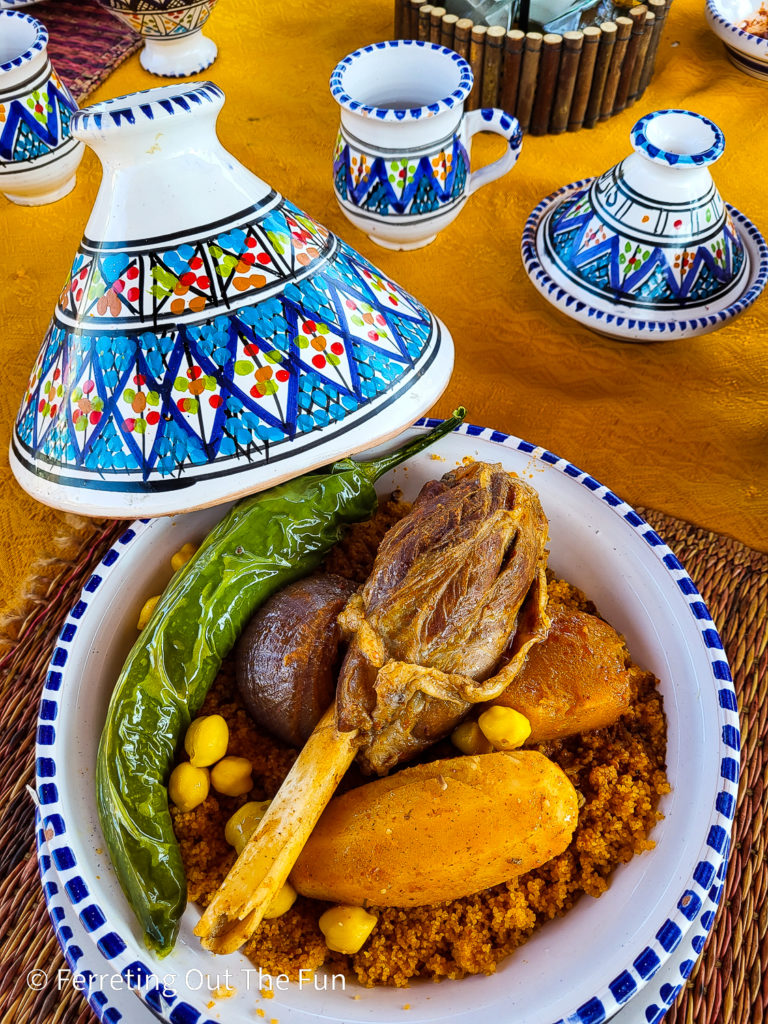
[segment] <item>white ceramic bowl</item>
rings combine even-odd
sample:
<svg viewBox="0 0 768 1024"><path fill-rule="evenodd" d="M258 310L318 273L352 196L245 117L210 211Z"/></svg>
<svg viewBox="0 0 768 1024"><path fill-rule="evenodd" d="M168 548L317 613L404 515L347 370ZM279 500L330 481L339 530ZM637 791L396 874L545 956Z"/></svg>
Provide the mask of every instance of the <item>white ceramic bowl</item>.
<svg viewBox="0 0 768 1024"><path fill-rule="evenodd" d="M706 0L706 17L711 29L724 42L729 59L734 65L746 74L768 82L768 39L757 36L738 27L739 23L750 17L760 7L760 0Z"/></svg>
<svg viewBox="0 0 768 1024"><path fill-rule="evenodd" d="M692 582L670 550L632 509L586 474L551 453L498 432L466 425L380 483L382 492L399 483L408 497L467 456L497 462L529 479L538 490L550 523L552 568L583 589L625 637L635 660L659 676L668 720L668 774L674 790L661 803L665 818L655 829L656 849L619 868L601 900L583 898L569 914L541 929L491 977L474 977L442 984L416 983L407 990L363 989L349 981L346 990L291 986L266 1002L259 996L259 975L241 955L218 958L204 952L191 932L199 911L188 907L175 951L161 962L145 950L138 925L113 874L98 824L94 791L94 759L108 699L122 662L135 637L134 625L140 604L166 582L169 555L189 539L199 539L222 514L214 509L163 520L135 523L105 557L64 626L43 695L38 732L37 786L50 853L61 885L102 957L104 972L128 972L149 1005L170 1024L199 1024L224 1012L231 1024L252 1024L257 1006L284 1024L307 1024L319 1017L338 1022L390 1022L401 1019L406 1001L408 1022L448 1019L466 1024L497 1018L521 1024L595 1024L608 1018L639 991L680 944L694 922L702 936L711 926L724 875L738 782L739 737L735 695L718 634ZM210 988L226 980L226 971L237 994L211 1008Z"/></svg>

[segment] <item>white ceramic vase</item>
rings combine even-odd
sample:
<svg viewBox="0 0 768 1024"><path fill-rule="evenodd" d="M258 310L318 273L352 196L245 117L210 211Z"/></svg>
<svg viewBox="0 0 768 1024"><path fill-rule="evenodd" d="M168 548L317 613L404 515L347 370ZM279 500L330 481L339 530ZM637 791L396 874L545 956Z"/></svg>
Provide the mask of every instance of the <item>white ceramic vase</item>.
<svg viewBox="0 0 768 1024"><path fill-rule="evenodd" d="M20 483L42 502L91 514L158 515L212 504L266 487L396 435L431 407L447 383L454 362L451 336L434 316L358 254L241 165L218 141L215 123L225 97L215 85L207 82L170 85L88 107L73 118L73 133L96 150L105 172L85 233L29 381L12 440L12 464Z"/></svg>
<svg viewBox="0 0 768 1024"><path fill-rule="evenodd" d="M21 205L40 205L56 201L69 193L75 185L77 168L84 152L83 144L70 135L70 120L77 106L69 91L53 69L47 54L48 35L43 25L29 16L16 11L0 11L0 191L10 200Z"/></svg>

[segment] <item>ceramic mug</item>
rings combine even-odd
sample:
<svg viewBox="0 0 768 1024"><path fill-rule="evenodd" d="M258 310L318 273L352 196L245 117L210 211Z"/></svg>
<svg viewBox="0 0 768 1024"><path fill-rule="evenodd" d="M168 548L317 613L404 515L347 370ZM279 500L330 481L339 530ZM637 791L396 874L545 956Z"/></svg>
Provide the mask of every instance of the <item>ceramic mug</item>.
<svg viewBox="0 0 768 1024"><path fill-rule="evenodd" d="M450 49L426 41L396 40L366 46L345 57L334 69L330 82L331 93L341 108L341 121L333 158L334 192L345 216L379 245L393 249L415 249L426 245L458 215L469 195L511 170L519 156L523 137L517 119L497 108L464 112L464 104L473 86L473 75L468 62ZM510 143L501 159L471 173L469 156L472 136L482 131L500 134Z"/></svg>
<svg viewBox="0 0 768 1024"><path fill-rule="evenodd" d="M70 134L70 119L77 106L69 91L56 74L47 55L48 32L40 22L20 12L0 10L0 190L9 200L22 205L39 205L52 202L68 194L75 185L76 170L82 158L84 146Z"/></svg>

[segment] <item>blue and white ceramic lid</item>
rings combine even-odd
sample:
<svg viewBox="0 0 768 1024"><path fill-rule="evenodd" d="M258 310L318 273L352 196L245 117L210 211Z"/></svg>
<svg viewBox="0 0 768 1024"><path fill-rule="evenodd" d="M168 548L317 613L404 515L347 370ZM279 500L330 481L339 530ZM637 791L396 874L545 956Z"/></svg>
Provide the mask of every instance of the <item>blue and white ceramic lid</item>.
<svg viewBox="0 0 768 1024"><path fill-rule="evenodd" d="M11 441L11 465L21 485L44 503L85 514L124 517L161 515L219 503L261 489L393 437L420 417L442 393L453 366L453 345L448 331L425 307L337 237L240 165L218 142L214 124L225 97L213 83L194 83L160 88L85 108L73 117L73 134L95 148L106 170L92 214L28 382Z"/></svg>

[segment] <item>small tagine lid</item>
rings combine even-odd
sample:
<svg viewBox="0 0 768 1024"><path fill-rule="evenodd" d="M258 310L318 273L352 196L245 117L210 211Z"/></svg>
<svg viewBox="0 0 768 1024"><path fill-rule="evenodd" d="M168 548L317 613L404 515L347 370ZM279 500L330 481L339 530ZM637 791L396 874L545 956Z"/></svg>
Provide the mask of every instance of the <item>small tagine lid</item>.
<svg viewBox="0 0 768 1024"><path fill-rule="evenodd" d="M29 381L11 440L11 465L21 485L45 504L86 514L125 517L162 515L215 504L264 488L395 436L422 415L442 393L453 367L453 344L444 326L419 303L338 238L239 164L219 143L214 124L225 97L212 82L163 87L84 108L73 119L73 134L95 148L106 170L92 214Z"/></svg>
<svg viewBox="0 0 768 1024"><path fill-rule="evenodd" d="M582 188L574 188L557 203L539 225L537 243L540 260L550 277L573 297L608 313L618 308L626 314L661 321L682 316L689 318L729 310L750 284L750 256L708 169L724 152L724 136L716 124L699 114L682 110L660 110L643 116L631 131L633 153Z"/></svg>

